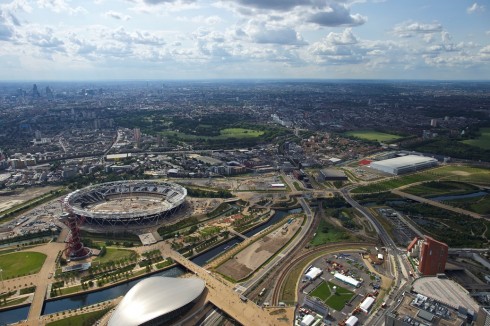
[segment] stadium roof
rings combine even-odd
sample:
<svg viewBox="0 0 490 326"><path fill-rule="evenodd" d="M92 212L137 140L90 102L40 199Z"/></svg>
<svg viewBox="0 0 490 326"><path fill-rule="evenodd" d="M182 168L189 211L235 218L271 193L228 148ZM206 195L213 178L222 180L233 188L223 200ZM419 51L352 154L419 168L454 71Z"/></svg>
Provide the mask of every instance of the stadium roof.
<svg viewBox="0 0 490 326"><path fill-rule="evenodd" d="M413 165L429 162L437 161L436 159L429 157L420 156L416 155L405 155L407 156L398 157L379 161L373 162L371 163L373 164L387 166L394 168L398 168Z"/></svg>
<svg viewBox="0 0 490 326"><path fill-rule="evenodd" d="M144 279L131 288L119 304L109 320L108 326L129 326L140 325L159 317L170 313L184 306L199 297L204 290L206 284L203 280L195 278L189 278L183 279L157 276Z"/></svg>

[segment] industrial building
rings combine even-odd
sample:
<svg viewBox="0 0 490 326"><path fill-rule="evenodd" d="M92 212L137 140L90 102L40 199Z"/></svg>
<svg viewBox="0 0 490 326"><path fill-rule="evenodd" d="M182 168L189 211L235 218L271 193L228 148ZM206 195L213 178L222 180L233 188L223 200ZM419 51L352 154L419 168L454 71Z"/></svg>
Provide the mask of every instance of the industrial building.
<svg viewBox="0 0 490 326"><path fill-rule="evenodd" d="M467 312L473 316L479 311L479 305L471 296L469 292L460 285L452 280L444 277L423 277L417 279L412 283L413 291L432 300L443 304L448 307L452 307L454 309Z"/></svg>
<svg viewBox="0 0 490 326"><path fill-rule="evenodd" d="M438 161L433 158L415 155L408 155L384 160L373 162L370 165L371 168L379 171L395 175L398 175L413 172L432 167L437 165Z"/></svg>
<svg viewBox="0 0 490 326"><path fill-rule="evenodd" d="M346 181L349 179L348 178L342 170L332 169L323 169L321 170L320 170L317 176L317 180L321 182L326 181Z"/></svg>
<svg viewBox="0 0 490 326"><path fill-rule="evenodd" d="M109 320L108 326L161 325L168 324L177 318L181 317L193 307L195 303L201 296L205 288L205 281L195 278L185 278L185 279L165 277L150 277L141 281L131 288L118 305Z"/></svg>
<svg viewBox="0 0 490 326"><path fill-rule="evenodd" d="M414 325L441 326L461 326L470 324L473 321L472 316L468 316L467 314L461 314L458 310L454 309L432 299L420 294L415 294L407 292L397 304L392 311L385 315L385 326L410 326Z"/></svg>
<svg viewBox="0 0 490 326"><path fill-rule="evenodd" d="M424 239L414 238L407 248L408 257L418 258L419 262L418 269L422 275L435 275L439 273L444 273L448 254L448 248L447 244L438 241L426 235Z"/></svg>

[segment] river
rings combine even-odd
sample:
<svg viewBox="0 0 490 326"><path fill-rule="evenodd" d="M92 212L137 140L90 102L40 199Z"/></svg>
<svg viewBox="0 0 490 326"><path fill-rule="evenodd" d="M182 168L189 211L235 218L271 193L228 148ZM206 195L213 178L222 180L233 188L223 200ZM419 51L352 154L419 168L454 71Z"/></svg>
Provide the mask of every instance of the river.
<svg viewBox="0 0 490 326"><path fill-rule="evenodd" d="M49 301L45 302L42 313L44 315L72 309L75 309L113 299L126 294L133 286L142 279L138 279L95 292L76 295L72 297ZM209 261L213 259L233 246L243 241L241 238L235 237L212 249L191 259L192 261L201 266L205 265ZM4 311L0 313L0 326L9 323L14 323L27 318L29 306ZM265 223L250 230L244 233L245 236L250 237L276 223L287 215L302 212L301 208L288 211L276 211L270 220ZM184 270L180 267L175 267L168 270L151 275L154 276L160 276L177 277L183 274Z"/></svg>

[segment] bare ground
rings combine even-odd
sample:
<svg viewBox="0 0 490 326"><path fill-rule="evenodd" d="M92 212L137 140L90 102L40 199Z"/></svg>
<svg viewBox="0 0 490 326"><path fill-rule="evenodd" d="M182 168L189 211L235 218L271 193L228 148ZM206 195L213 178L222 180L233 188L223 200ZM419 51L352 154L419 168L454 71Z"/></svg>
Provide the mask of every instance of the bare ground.
<svg viewBox="0 0 490 326"><path fill-rule="evenodd" d="M235 280L240 280L248 276L252 273L271 257L282 247L286 244L301 226L302 219L296 219L287 227L287 232L283 232L282 226L259 240L255 242L218 267L217 271L234 279Z"/></svg>

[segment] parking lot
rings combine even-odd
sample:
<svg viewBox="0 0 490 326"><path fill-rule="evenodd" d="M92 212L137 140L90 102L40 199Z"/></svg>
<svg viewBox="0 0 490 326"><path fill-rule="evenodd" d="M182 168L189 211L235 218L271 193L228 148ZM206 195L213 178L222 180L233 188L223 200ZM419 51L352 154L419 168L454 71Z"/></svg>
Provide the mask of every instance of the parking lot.
<svg viewBox="0 0 490 326"><path fill-rule="evenodd" d="M322 318L325 325L335 325L344 321L351 315L356 315L361 325L366 320L368 315L359 308L360 303L369 295L376 296L381 286L381 279L375 274L370 272L363 259L363 252L353 251L326 255L314 261L303 273L298 295L298 302L301 308L297 310L296 323L299 325L304 316L311 314L316 315L316 318ZM322 271L321 275L312 280L308 279L307 272L313 270L314 266ZM344 276L353 283L360 282L357 287L345 281L341 281L339 274ZM328 314L327 318L323 318L324 312L322 309L323 301L328 309ZM378 271L384 271L384 264L381 260L381 265L375 265ZM376 256L376 248L371 248L371 256ZM316 299L308 300L307 298L318 298L321 300ZM312 304L312 300L317 302Z"/></svg>

